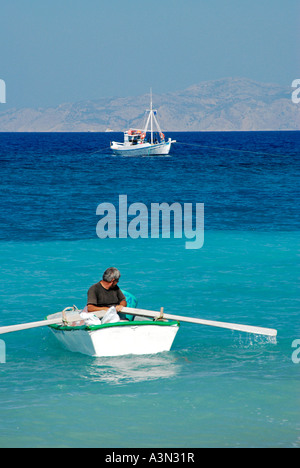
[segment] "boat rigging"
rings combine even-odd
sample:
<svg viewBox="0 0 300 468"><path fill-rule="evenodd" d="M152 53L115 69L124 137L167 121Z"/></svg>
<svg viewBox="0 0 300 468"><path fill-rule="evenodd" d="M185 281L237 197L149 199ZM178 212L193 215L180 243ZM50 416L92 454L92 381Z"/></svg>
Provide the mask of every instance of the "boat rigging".
<svg viewBox="0 0 300 468"><path fill-rule="evenodd" d="M143 155L165 155L169 154L171 148L171 144L177 141L170 138L166 141L165 136L161 129L156 117L157 110L153 109L152 90L150 92L150 108L145 112L149 113L144 129L130 129L124 132L124 142L121 143L113 141L110 147L114 154L138 156Z"/></svg>

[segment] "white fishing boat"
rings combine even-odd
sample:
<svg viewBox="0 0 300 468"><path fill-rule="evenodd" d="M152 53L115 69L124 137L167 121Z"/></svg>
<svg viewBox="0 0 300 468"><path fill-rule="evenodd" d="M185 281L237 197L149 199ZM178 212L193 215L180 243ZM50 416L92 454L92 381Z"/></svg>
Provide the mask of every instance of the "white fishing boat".
<svg viewBox="0 0 300 468"><path fill-rule="evenodd" d="M122 143L113 141L110 146L113 153L118 155L137 156L160 155L168 155L171 148L171 144L177 141L170 138L166 140L165 136L160 127L156 117L157 111L153 109L152 98L152 92L150 92L150 109L146 112L149 112L145 127L142 129L130 129L124 132L124 142Z"/></svg>
<svg viewBox="0 0 300 468"><path fill-rule="evenodd" d="M116 356L132 354L139 355L154 354L170 350L179 328L179 322L175 321L154 321L146 318L132 321L121 321L114 323L107 323L99 325L91 325L72 323L72 315L78 317L79 311L74 309L72 312L66 314L67 321L70 325L57 324L49 325L49 327L61 344L70 351L84 354L95 357ZM48 316L46 320L58 319L62 317L62 312Z"/></svg>

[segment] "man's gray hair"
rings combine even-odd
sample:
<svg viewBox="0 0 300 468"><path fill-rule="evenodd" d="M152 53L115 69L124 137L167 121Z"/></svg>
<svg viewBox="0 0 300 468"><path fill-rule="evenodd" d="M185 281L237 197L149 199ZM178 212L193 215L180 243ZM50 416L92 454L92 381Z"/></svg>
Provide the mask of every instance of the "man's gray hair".
<svg viewBox="0 0 300 468"><path fill-rule="evenodd" d="M111 267L104 272L103 277L103 281L110 282L114 280L119 280L120 276L121 276L120 272L117 268Z"/></svg>

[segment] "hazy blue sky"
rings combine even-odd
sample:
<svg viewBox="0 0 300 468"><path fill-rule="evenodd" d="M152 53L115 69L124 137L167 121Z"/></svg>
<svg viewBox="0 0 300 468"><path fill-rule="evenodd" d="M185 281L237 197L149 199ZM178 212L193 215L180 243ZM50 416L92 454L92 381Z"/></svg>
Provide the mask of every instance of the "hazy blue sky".
<svg viewBox="0 0 300 468"><path fill-rule="evenodd" d="M176 91L202 81L228 77L247 77L258 81L278 83L289 87L293 79L300 78L300 51L299 42L300 0L87 0L0 0L0 78L5 80L7 88L7 104L1 104L0 110L13 106L49 106L61 103L102 97L136 95L148 92L150 85L156 93Z"/></svg>

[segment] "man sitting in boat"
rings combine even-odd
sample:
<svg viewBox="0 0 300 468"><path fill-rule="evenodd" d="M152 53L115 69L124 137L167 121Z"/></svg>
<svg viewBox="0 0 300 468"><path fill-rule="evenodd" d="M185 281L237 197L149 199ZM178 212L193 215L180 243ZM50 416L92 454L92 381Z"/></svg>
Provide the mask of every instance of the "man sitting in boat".
<svg viewBox="0 0 300 468"><path fill-rule="evenodd" d="M126 298L120 289L117 285L121 276L120 272L117 268L111 267L104 272L103 277L101 281L93 285L89 288L88 293L87 310L88 312L103 311L103 316L110 307L115 306L117 311L117 312L121 312L122 308L127 306Z"/></svg>

